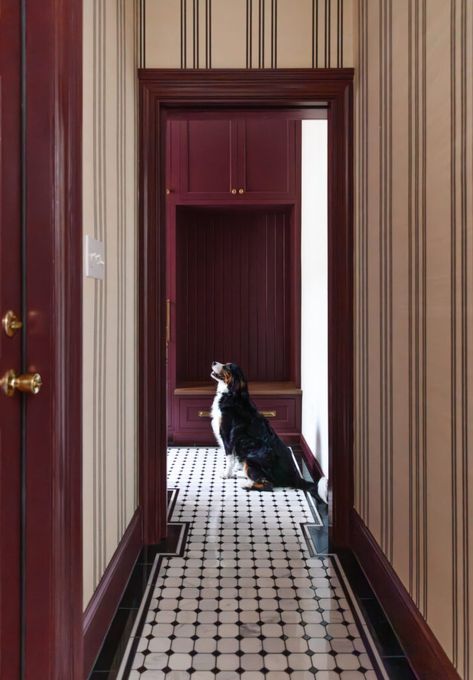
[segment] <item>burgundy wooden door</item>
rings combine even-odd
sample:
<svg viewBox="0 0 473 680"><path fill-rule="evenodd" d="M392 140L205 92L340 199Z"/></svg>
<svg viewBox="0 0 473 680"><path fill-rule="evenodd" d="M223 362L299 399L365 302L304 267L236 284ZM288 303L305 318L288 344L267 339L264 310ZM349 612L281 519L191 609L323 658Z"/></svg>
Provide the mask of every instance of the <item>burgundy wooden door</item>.
<svg viewBox="0 0 473 680"><path fill-rule="evenodd" d="M20 224L20 41L20 3L16 0L0 0L0 316L2 320L9 309L19 315L21 307ZM0 393L0 677L13 680L20 675L20 465L21 448L20 435L20 397L7 398L2 389ZM9 369L18 370L21 366L22 337L20 331L9 337L2 326L0 330L0 380Z"/></svg>

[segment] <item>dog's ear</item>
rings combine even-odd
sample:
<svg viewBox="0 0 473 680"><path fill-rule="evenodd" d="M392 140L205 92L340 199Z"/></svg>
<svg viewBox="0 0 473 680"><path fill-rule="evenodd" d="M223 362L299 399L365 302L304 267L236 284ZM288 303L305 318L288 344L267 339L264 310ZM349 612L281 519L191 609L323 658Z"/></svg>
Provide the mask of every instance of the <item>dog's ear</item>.
<svg viewBox="0 0 473 680"><path fill-rule="evenodd" d="M232 365L231 368L232 376L232 380L229 386L231 392L236 395L241 395L247 394L247 383L244 375L240 367L236 365Z"/></svg>

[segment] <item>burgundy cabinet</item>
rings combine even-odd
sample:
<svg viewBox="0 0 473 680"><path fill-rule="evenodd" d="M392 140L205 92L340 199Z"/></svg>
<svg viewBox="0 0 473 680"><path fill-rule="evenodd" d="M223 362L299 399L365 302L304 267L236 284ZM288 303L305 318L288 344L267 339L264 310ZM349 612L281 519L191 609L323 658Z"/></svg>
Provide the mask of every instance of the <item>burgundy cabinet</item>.
<svg viewBox="0 0 473 680"><path fill-rule="evenodd" d="M196 114L185 120L171 119L168 124L168 169L166 185L169 191L187 201L229 200L234 203L258 200L294 200L296 191L299 143L297 139L300 127L297 121L275 117L268 114L254 115L248 118L236 117L226 114L212 114L206 118L201 114Z"/></svg>
<svg viewBox="0 0 473 680"><path fill-rule="evenodd" d="M300 339L300 210L299 202L300 123L262 112L245 115L215 113L179 116L168 121L166 145L167 229L167 296L169 300L168 359L168 441L178 444L215 444L210 425L210 409L216 386L210 377L210 365L213 360L238 362L246 373L252 398L278 432L289 438L301 432L301 396L299 371Z"/></svg>
<svg viewBox="0 0 473 680"><path fill-rule="evenodd" d="M228 118L208 120L198 118L175 123L175 133L180 138L175 142L179 155L178 164L180 171L175 193L187 195L189 199L198 198L204 195L208 198L214 197L227 196L236 180L233 160L235 153L234 148L235 140L234 123Z"/></svg>
<svg viewBox="0 0 473 680"><path fill-rule="evenodd" d="M263 116L244 119L239 121L238 167L239 187L243 189L246 195L252 198L278 198L294 196L296 188L297 160L296 152L300 146L296 144L296 133L300 129L297 122L281 118L268 118Z"/></svg>

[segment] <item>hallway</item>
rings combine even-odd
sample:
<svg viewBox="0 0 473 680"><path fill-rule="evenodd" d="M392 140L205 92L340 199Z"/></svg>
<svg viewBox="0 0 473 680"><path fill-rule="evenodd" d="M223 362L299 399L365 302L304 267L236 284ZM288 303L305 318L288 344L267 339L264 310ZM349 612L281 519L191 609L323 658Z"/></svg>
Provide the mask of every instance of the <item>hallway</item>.
<svg viewBox="0 0 473 680"><path fill-rule="evenodd" d="M179 557L157 555L155 563L118 677L123 679L210 680L282 680L337 679L348 680L388 678L384 671L375 672L363 640L369 641L376 664L380 664L370 635L348 589L338 558L331 555L316 557L305 526L319 524L320 519L301 490L279 489L272 493L248 493L240 487L241 479L221 480L224 459L215 448L170 448L168 456L169 487L179 490L170 521L182 524L185 537Z"/></svg>

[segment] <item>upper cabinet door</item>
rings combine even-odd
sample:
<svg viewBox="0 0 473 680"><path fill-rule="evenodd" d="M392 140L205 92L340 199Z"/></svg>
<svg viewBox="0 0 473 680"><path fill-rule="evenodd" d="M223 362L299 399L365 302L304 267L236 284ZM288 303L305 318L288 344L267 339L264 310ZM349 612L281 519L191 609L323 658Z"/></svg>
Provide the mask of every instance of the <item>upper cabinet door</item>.
<svg viewBox="0 0 473 680"><path fill-rule="evenodd" d="M296 179L296 169L298 165L296 136L298 127L296 121L273 117L266 117L262 113L261 116L239 120L238 143L239 193L249 198L276 199L291 198L295 195Z"/></svg>
<svg viewBox="0 0 473 680"><path fill-rule="evenodd" d="M203 198L207 199L216 198L220 199L232 196L232 188L236 194L234 185L235 175L235 123L228 118L192 119L181 122L181 153L180 184L182 193L187 194L187 198Z"/></svg>

